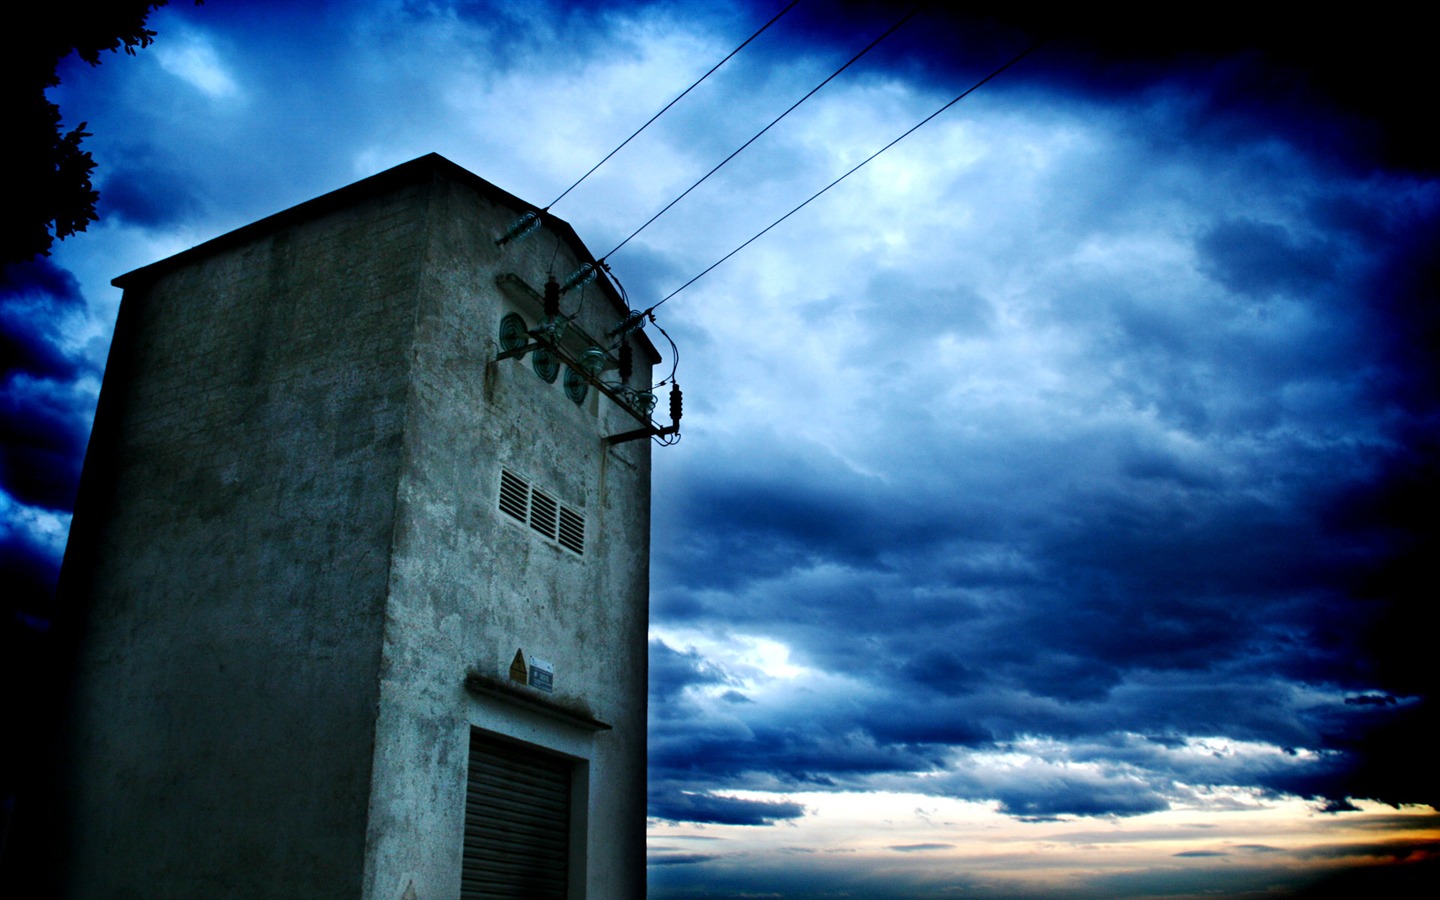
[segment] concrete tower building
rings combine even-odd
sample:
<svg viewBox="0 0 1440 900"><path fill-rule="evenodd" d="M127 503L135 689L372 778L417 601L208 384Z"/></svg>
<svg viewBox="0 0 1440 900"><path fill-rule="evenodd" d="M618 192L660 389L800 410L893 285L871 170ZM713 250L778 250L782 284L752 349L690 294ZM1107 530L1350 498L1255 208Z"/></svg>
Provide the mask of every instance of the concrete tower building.
<svg viewBox="0 0 1440 900"><path fill-rule="evenodd" d="M560 298L570 327L535 351L546 281L593 260L566 223L551 218L526 240L495 242L531 206L434 154L323 196L116 279L124 294L63 570L61 600L83 613L65 755L63 893L76 897L454 898L476 896L631 898L643 897L650 441L607 439L653 427L640 399L617 388L615 329L627 310L603 277ZM641 332L628 336L635 388L648 388L659 356Z"/></svg>

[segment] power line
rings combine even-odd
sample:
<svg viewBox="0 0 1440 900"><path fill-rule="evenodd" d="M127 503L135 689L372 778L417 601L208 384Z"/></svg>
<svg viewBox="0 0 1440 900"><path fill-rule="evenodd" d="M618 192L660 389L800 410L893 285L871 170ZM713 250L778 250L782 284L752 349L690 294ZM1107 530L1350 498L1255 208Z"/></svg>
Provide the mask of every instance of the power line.
<svg viewBox="0 0 1440 900"><path fill-rule="evenodd" d="M792 9L800 0L793 0L723 59L667 104L563 192L542 210L547 211L585 180L606 162L680 100L738 53L751 42Z"/></svg>
<svg viewBox="0 0 1440 900"><path fill-rule="evenodd" d="M1031 45L915 125L798 205L647 309L644 313L648 314L774 228L912 133L1014 65L1045 43L1043 39Z"/></svg>
<svg viewBox="0 0 1440 900"><path fill-rule="evenodd" d="M649 219L616 246L600 258L602 262L619 250L667 211L781 120L872 49L911 18L919 11L919 7L915 7L863 49L853 56L843 65L817 85L738 148Z"/></svg>

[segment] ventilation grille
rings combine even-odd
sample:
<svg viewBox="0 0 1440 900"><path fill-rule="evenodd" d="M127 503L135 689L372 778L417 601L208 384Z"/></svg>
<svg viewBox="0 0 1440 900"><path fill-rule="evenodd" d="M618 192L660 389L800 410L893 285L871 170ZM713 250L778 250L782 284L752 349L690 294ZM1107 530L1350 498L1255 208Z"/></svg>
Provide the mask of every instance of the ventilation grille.
<svg viewBox="0 0 1440 900"><path fill-rule="evenodd" d="M555 500L539 490L532 490L530 524L532 528L550 538L555 538L557 519L557 504Z"/></svg>
<svg viewBox="0 0 1440 900"><path fill-rule="evenodd" d="M583 554L584 548L584 521L583 517L569 508L561 507L559 511L558 526L558 540L561 545L578 554Z"/></svg>
<svg viewBox="0 0 1440 900"><path fill-rule="evenodd" d="M585 525L583 513L561 504L551 496L510 471L501 469L498 510L521 523L528 523L532 529L577 555L584 555Z"/></svg>
<svg viewBox="0 0 1440 900"><path fill-rule="evenodd" d="M502 512L522 522L527 521L527 512L528 484L508 471L502 470L499 503L499 507Z"/></svg>

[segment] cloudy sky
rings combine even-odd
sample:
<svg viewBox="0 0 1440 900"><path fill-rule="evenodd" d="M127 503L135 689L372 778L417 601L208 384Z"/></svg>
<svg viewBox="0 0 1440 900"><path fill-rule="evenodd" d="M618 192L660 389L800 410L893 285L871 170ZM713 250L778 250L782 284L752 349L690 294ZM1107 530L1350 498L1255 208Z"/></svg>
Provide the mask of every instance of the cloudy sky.
<svg viewBox="0 0 1440 900"><path fill-rule="evenodd" d="M686 437L655 455L651 653L651 894L654 898L1260 895L1350 870L1432 872L1440 841L1433 745L1435 629L1420 611L1434 591L1437 416L1435 261L1440 212L1437 156L1409 125L1417 27L1403 22L1269 23L1211 7L1206 21L1063 20L1023 11L1000 20L923 11L609 259L635 304L649 306L1035 41L1049 42L660 308L657 315L680 346ZM111 277L433 150L541 207L782 7L784 3L212 2L156 12L154 47L92 67L69 59L52 93L69 127L87 121L101 195L99 224L4 278L0 562L22 595L20 627L43 628L118 301ZM601 255L897 20L891 6L805 0L554 208Z"/></svg>

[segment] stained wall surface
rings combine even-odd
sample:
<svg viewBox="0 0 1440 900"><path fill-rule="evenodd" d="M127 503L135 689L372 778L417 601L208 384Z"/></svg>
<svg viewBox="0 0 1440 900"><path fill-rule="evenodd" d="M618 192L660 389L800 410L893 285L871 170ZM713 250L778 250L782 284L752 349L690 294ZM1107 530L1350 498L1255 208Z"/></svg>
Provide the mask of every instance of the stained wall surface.
<svg viewBox="0 0 1440 900"><path fill-rule="evenodd" d="M518 200L434 155L288 211L116 281L126 288L62 577L62 600L82 612L65 761L64 893L77 897L455 897L459 893L467 751L472 727L576 763L571 897L642 897L649 478L649 441L608 446L602 437L637 426L634 418L591 388L580 404L535 374L531 359L496 361L499 318L509 311L538 322L537 292L551 268L569 270L585 252L563 222L501 249L493 240L524 207ZM540 487L585 519L584 552L570 550L497 509L501 467ZM618 317L615 298L594 286L566 295L566 312L580 311L569 341L606 333ZM515 651L554 662L553 692L510 680ZM633 383L648 382L653 353L641 339Z"/></svg>
<svg viewBox="0 0 1440 900"><path fill-rule="evenodd" d="M553 384L536 375L531 357L496 362L500 318L514 312L533 327L543 315L538 296L550 271L563 279L580 261L548 231L500 249L494 241L517 212L454 183L443 183L432 199L433 230L422 277L386 631L367 878L371 897L399 897L413 884L419 896L459 896L458 842L413 842L409 834L459 835L463 829L466 749L471 726L574 758L581 773L584 817L574 896L643 897L650 444L644 440L609 447L602 437L636 428L637 420L592 389L576 404L563 389L563 369ZM497 509L502 467L584 516L584 553L576 554ZM517 651L554 664L553 692L529 691L547 707L531 707L463 689L466 672L504 684ZM564 296L561 310L577 315L566 336L579 348L616 326L617 310L593 287ZM652 359L637 351L633 385L649 386ZM597 731L576 723L587 718L611 726Z"/></svg>

